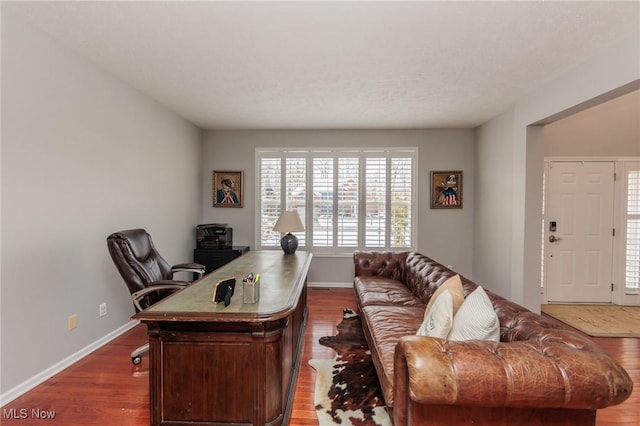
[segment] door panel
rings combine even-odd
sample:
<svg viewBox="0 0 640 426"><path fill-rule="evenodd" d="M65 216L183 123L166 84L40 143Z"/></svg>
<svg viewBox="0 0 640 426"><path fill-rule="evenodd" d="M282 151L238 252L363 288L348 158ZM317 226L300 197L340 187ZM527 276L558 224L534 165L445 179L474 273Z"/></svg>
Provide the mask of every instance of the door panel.
<svg viewBox="0 0 640 426"><path fill-rule="evenodd" d="M551 302L577 302L606 303L611 302L611 287L613 235L614 187L614 162L550 162L549 167L545 232L545 262L547 299ZM550 222L556 222L556 231L551 231Z"/></svg>

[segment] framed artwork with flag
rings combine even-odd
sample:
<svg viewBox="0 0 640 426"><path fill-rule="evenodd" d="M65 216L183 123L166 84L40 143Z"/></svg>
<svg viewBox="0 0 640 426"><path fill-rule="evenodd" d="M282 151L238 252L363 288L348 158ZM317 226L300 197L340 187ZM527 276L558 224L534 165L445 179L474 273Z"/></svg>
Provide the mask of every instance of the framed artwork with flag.
<svg viewBox="0 0 640 426"><path fill-rule="evenodd" d="M431 171L431 198L430 209L449 209L462 208L463 204L463 171Z"/></svg>

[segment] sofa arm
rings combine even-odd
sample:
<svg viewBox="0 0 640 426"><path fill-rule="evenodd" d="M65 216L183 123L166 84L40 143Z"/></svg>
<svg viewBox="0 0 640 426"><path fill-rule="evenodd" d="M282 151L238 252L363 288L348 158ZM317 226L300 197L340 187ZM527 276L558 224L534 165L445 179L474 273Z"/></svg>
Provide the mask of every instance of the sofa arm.
<svg viewBox="0 0 640 426"><path fill-rule="evenodd" d="M403 281L404 273L408 252L386 252L364 251L354 251L355 276L377 276L396 280Z"/></svg>
<svg viewBox="0 0 640 426"><path fill-rule="evenodd" d="M394 379L394 409L405 407L409 400L422 404L434 404L495 407L597 409L621 403L631 394L633 383L624 369L603 351L581 349L564 343L526 341L506 343L473 340L461 342L418 336L406 336L401 339L395 350Z"/></svg>

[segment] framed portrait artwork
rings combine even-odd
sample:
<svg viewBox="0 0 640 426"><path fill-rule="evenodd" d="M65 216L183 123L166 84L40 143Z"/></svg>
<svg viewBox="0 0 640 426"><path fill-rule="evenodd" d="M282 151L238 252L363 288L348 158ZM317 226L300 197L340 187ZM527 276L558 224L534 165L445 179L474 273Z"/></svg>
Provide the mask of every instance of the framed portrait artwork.
<svg viewBox="0 0 640 426"><path fill-rule="evenodd" d="M431 190L430 201L430 209L460 209L463 205L463 171L432 171L430 186Z"/></svg>
<svg viewBox="0 0 640 426"><path fill-rule="evenodd" d="M213 207L243 207L243 171L213 171Z"/></svg>

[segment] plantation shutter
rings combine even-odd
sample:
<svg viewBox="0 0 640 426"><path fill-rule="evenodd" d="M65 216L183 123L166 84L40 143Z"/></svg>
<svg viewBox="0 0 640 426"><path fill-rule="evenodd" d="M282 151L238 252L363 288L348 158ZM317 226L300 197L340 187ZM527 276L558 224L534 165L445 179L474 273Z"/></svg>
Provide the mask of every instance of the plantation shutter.
<svg viewBox="0 0 640 426"><path fill-rule="evenodd" d="M625 285L627 289L636 291L640 290L640 170L631 170L627 172L627 205L626 240Z"/></svg>

